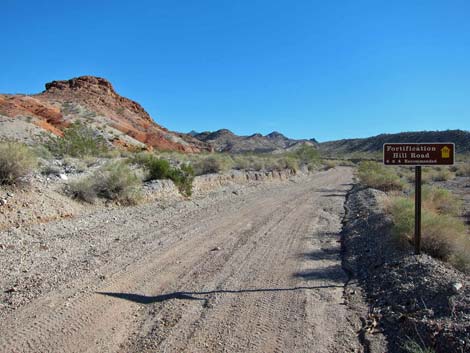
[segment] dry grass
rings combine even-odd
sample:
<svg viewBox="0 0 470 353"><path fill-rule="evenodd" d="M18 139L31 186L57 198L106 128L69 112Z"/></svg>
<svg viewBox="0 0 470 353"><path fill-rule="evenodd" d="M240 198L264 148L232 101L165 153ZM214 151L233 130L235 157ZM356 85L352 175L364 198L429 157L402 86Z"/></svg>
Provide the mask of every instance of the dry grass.
<svg viewBox="0 0 470 353"><path fill-rule="evenodd" d="M21 179L33 171L37 166L37 157L31 149L24 145L18 143L10 142L2 143L0 145L0 184L15 184L21 181Z"/></svg>
<svg viewBox="0 0 470 353"><path fill-rule="evenodd" d="M450 192L446 190L435 188L425 188L423 192L422 229L422 250L432 256L450 263L462 271L468 273L470 272L470 241L465 224L460 219L456 217L460 211L460 204ZM414 235L414 207L413 196L408 197L393 197L389 203L388 208L393 220L393 232L399 244L403 246L408 246L412 243Z"/></svg>
<svg viewBox="0 0 470 353"><path fill-rule="evenodd" d="M470 177L470 163L462 163L457 167L456 174L457 176L466 177Z"/></svg>
<svg viewBox="0 0 470 353"><path fill-rule="evenodd" d="M138 203L141 197L141 181L129 168L124 162L110 162L96 171L92 176L86 178L70 184L69 189L70 194L75 198L86 202L93 203L97 197L115 201L121 204L131 205Z"/></svg>

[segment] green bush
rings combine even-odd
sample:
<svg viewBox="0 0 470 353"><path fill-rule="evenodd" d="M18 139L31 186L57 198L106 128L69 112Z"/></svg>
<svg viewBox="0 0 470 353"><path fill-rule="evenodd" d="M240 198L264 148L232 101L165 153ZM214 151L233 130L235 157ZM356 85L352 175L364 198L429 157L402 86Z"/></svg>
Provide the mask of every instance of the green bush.
<svg viewBox="0 0 470 353"><path fill-rule="evenodd" d="M95 172L92 176L69 185L71 195L75 198L91 203L95 201L96 197L99 197L119 202L123 204L136 204L139 200L141 196L141 182L138 177L134 174L126 164L122 162L110 162Z"/></svg>
<svg viewBox="0 0 470 353"><path fill-rule="evenodd" d="M170 169L168 176L175 184L182 195L189 197L192 193L192 186L194 178L194 171L191 166L187 164L180 165L180 169L174 168Z"/></svg>
<svg viewBox="0 0 470 353"><path fill-rule="evenodd" d="M294 151L289 153L290 156L298 160L299 165L315 165L320 164L320 155L318 151L315 147L304 144L304 145L298 148Z"/></svg>
<svg viewBox="0 0 470 353"><path fill-rule="evenodd" d="M180 167L172 167L167 160L158 158L154 155L150 153L138 153L131 161L142 166L148 172L147 180L154 180L169 179L173 181L182 195L187 196L191 196L192 192L192 185L194 178L194 172L191 166L187 164L181 164Z"/></svg>
<svg viewBox="0 0 470 353"><path fill-rule="evenodd" d="M92 129L79 122L75 122L65 129L63 137L49 136L44 140L44 144L55 156L60 157L69 156L74 157L97 156L103 155L108 151L108 147L103 137L99 135Z"/></svg>
<svg viewBox="0 0 470 353"><path fill-rule="evenodd" d="M150 160L145 165L148 171L148 180L168 179L169 178L170 170L172 170L170 163L166 160L154 158Z"/></svg>
<svg viewBox="0 0 470 353"><path fill-rule="evenodd" d="M0 145L0 184L15 184L23 177L24 177L33 171L37 166L37 157L33 151L25 145L13 142L2 142Z"/></svg>
<svg viewBox="0 0 470 353"><path fill-rule="evenodd" d="M364 161L359 164L358 171L358 176L362 184L366 185L366 186L384 191L399 190L403 190L405 184L400 178L395 169L391 167L386 167L379 163L371 161Z"/></svg>

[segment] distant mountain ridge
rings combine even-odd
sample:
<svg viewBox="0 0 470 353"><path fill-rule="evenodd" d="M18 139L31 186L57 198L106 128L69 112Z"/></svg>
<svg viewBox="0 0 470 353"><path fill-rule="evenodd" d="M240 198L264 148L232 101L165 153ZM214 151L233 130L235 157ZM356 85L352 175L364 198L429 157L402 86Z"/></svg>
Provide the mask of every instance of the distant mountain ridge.
<svg viewBox="0 0 470 353"><path fill-rule="evenodd" d="M212 146L215 151L233 153L256 152L279 152L296 148L305 144L315 146L317 143L315 139L308 140L306 139L301 140L291 139L276 131L274 131L264 136L260 133L256 133L248 136L240 136L227 129L221 129L213 132L208 131L199 133L194 131L192 131L188 134L199 140Z"/></svg>
<svg viewBox="0 0 470 353"><path fill-rule="evenodd" d="M444 131L431 131L409 132L405 132L393 134L382 134L375 136L366 138L348 139L324 142L319 144L320 150L329 153L342 153L365 152L377 152L382 150L384 143L403 143L408 142L412 143L439 142L452 142L456 144L456 153L462 153L470 152L470 131L462 130L446 130Z"/></svg>

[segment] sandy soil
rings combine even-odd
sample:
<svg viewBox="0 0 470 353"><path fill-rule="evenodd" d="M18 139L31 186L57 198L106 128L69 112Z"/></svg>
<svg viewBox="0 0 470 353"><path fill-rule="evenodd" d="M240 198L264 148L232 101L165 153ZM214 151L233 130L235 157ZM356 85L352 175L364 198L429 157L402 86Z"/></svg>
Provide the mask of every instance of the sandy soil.
<svg viewBox="0 0 470 353"><path fill-rule="evenodd" d="M8 263L1 263L0 285L4 292L0 309L0 352L356 352L362 351L355 330L356 318L344 301L343 290L348 278L341 268L339 236L346 192L351 188L352 168L339 167L291 182L260 186L248 191L226 193L195 201L185 201L168 208L152 203L130 208L105 210L96 214L34 226L20 234L7 233L1 236L21 237L22 241L15 247L7 247Z"/></svg>

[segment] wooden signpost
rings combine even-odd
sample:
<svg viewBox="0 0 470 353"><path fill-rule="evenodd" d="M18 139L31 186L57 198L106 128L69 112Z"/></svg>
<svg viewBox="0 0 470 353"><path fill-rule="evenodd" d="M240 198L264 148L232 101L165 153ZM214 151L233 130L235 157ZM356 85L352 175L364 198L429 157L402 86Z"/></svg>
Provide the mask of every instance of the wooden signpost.
<svg viewBox="0 0 470 353"><path fill-rule="evenodd" d="M455 143L387 143L383 145L383 162L385 165L406 166L415 166L415 229L414 240L415 254L420 254L421 244L421 189L422 181L421 176L421 166L449 165L453 165L455 161Z"/></svg>

